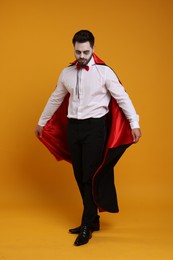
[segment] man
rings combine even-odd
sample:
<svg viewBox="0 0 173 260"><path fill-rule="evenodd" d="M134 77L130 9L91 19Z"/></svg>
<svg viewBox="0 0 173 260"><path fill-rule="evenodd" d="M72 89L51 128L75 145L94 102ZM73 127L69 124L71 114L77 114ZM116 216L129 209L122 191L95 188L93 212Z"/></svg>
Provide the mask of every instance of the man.
<svg viewBox="0 0 173 260"><path fill-rule="evenodd" d="M80 226L69 230L69 232L78 235L73 245L79 246L87 243L92 236L92 232L100 229L100 224L98 210L103 211L117 212L118 208L116 198L113 176L113 168L116 163L128 146L133 143L137 143L141 135L139 124L139 118L129 97L113 71L101 60L94 54L94 36L89 30L81 30L74 35L73 39L74 53L76 60L69 66L63 70L60 76L55 90L50 97L39 120L35 133L40 139L58 159L64 159L72 163L75 176L83 202L83 213ZM64 110L62 107L65 102L68 107L67 112L67 122L63 118ZM62 148L67 140L67 148ZM54 139L53 135L57 135L58 139ZM57 151L54 150L54 146L57 146ZM60 130L65 124L64 130Z"/></svg>

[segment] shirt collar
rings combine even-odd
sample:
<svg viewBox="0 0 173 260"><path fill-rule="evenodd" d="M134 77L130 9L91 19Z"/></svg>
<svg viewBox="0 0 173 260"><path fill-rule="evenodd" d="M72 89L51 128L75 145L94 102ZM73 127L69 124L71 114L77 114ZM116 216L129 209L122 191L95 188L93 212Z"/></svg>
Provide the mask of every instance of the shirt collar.
<svg viewBox="0 0 173 260"><path fill-rule="evenodd" d="M87 65L90 67L95 64L95 62L93 56L92 57Z"/></svg>

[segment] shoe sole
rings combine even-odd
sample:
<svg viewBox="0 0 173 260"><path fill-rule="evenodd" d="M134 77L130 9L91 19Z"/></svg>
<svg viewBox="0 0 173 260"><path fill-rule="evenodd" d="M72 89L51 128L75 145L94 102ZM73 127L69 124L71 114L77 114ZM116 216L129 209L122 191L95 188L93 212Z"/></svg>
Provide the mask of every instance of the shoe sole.
<svg viewBox="0 0 173 260"><path fill-rule="evenodd" d="M69 233L72 234L79 234L80 232L81 231L75 232L69 230ZM99 228L98 229L94 229L90 231L92 232L99 231L101 229Z"/></svg>

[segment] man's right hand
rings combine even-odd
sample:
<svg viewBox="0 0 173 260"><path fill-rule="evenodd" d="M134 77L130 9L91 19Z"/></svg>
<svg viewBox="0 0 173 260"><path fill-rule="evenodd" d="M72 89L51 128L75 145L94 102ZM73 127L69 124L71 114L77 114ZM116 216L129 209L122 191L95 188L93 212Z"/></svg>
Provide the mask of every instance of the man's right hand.
<svg viewBox="0 0 173 260"><path fill-rule="evenodd" d="M35 134L36 136L41 138L42 137L42 133L43 127L39 125L38 124L35 130Z"/></svg>

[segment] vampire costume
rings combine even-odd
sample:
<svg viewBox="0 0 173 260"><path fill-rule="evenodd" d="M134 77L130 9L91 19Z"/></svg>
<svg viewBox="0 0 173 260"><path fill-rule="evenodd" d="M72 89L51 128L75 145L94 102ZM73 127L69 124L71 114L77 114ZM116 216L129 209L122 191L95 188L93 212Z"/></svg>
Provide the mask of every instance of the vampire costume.
<svg viewBox="0 0 173 260"><path fill-rule="evenodd" d="M96 204L100 211L117 212L119 211L117 199L116 190L114 182L114 167L118 161L125 151L133 142L130 125L124 114L121 109L117 104L115 99L111 98L109 105L109 111L106 116L107 128L108 134L104 153L104 157L102 162L100 166L96 171L92 179L92 183L93 197ZM41 142L45 145L58 161L60 160L64 160L71 163L70 155L68 149L66 137L67 113L69 94L67 94L62 104L57 110L52 117L43 128L42 138L39 138ZM94 54L93 53L93 57L96 64L100 66L108 66ZM70 65L73 65L77 62L75 62Z"/></svg>

